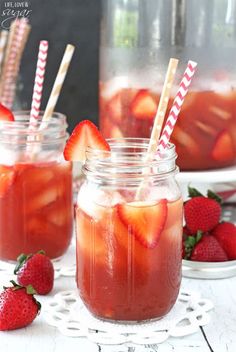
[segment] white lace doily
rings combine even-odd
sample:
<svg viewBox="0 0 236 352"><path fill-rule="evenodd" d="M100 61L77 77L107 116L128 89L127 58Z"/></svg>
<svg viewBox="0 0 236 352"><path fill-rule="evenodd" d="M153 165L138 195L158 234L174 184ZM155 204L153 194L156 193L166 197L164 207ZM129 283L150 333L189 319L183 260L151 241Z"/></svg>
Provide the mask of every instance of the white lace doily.
<svg viewBox="0 0 236 352"><path fill-rule="evenodd" d="M75 247L74 240L73 238L72 242L65 255L58 259L54 260L52 260L54 267L55 273L54 277L56 279L63 276L70 277L75 277L76 266L75 253ZM13 275L14 269L16 264L2 261L0 261L0 274L4 274L8 276Z"/></svg>
<svg viewBox="0 0 236 352"><path fill-rule="evenodd" d="M44 309L46 320L49 324L57 327L62 334L71 337L86 337L96 343L101 344L122 344L127 343L143 345L146 344L155 344L165 342L170 336L177 337L182 337L197 332L200 326L207 325L210 319L209 311L214 307L211 301L200 297L196 292L181 291L177 301L173 309L165 317L160 320L142 323L130 324L117 324L95 318L86 308L75 291L63 291L54 296Z"/></svg>

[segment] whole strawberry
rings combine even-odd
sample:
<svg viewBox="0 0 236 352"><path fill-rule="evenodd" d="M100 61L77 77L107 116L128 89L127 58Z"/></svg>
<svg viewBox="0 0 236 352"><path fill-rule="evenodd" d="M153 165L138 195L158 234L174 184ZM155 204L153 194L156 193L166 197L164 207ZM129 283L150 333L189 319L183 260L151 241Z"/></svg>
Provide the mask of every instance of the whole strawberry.
<svg viewBox="0 0 236 352"><path fill-rule="evenodd" d="M18 283L23 286L32 285L39 295L43 295L47 294L52 290L54 282L54 270L53 265L49 257L48 258L42 250L37 253L28 255L22 254L18 257L18 263L13 273L16 274Z"/></svg>
<svg viewBox="0 0 236 352"><path fill-rule="evenodd" d="M5 287L3 292L0 295L0 331L11 330L21 328L26 326L33 322L40 310L40 303L36 301L33 295L36 293L32 286L23 287L18 285L13 281L10 282L14 285L11 287Z"/></svg>
<svg viewBox="0 0 236 352"><path fill-rule="evenodd" d="M196 234L199 230L203 232L208 232L212 230L220 221L221 211L220 198L212 192L208 190L208 197L204 196L195 189L193 188L189 188L189 193L192 198L184 203L184 213L185 217L186 225L188 229L192 234Z"/></svg>
<svg viewBox="0 0 236 352"><path fill-rule="evenodd" d="M236 227L233 223L227 222L222 222L215 227L211 233L218 241L222 247L225 251L230 261L231 260L235 260L236 258Z"/></svg>
<svg viewBox="0 0 236 352"><path fill-rule="evenodd" d="M218 262L227 261L228 259L227 255L215 237L207 234L202 236L202 237L193 248L190 258L190 260L196 261L207 262Z"/></svg>

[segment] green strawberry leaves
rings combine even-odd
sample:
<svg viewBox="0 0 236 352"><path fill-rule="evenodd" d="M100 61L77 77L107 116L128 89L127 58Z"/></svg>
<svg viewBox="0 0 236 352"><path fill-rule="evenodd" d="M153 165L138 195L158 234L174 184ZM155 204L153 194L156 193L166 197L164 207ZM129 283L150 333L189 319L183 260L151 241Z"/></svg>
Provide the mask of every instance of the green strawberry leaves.
<svg viewBox="0 0 236 352"><path fill-rule="evenodd" d="M198 230L196 235L194 236L189 236L184 233L183 235L184 237L185 256L185 259L189 259L191 256L192 251L197 243L201 240L203 233L203 231Z"/></svg>
<svg viewBox="0 0 236 352"><path fill-rule="evenodd" d="M204 197L204 195L195 188L188 186L188 192L189 198L199 197L200 196ZM222 198L216 193L211 190L207 190L207 197L216 201L220 204L222 204Z"/></svg>
<svg viewBox="0 0 236 352"><path fill-rule="evenodd" d="M201 196L203 196L203 194L199 192L196 188L191 188L193 187L188 186L188 194L190 198Z"/></svg>
<svg viewBox="0 0 236 352"><path fill-rule="evenodd" d="M14 273L16 276L19 271L23 266L28 259L29 259L34 255L32 254L27 255L23 253L21 254L17 257L17 262L16 266L14 270ZM39 250L37 253L45 255L45 251L43 250Z"/></svg>
<svg viewBox="0 0 236 352"><path fill-rule="evenodd" d="M222 204L222 198L217 194L210 190L208 190L207 193L208 198L213 199L219 203L220 204Z"/></svg>

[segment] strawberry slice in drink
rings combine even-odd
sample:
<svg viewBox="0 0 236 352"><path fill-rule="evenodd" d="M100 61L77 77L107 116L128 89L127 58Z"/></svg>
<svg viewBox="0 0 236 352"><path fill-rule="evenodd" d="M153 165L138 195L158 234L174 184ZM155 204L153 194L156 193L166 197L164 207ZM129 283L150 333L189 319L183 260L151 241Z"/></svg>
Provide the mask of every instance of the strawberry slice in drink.
<svg viewBox="0 0 236 352"><path fill-rule="evenodd" d="M118 92L109 100L106 107L106 111L109 116L114 122L119 123L122 121L123 110L122 109L122 99L121 92Z"/></svg>
<svg viewBox="0 0 236 352"><path fill-rule="evenodd" d="M5 166L0 166L0 197L3 197L10 188L14 181L15 177L15 173L13 170L13 168Z"/></svg>
<svg viewBox="0 0 236 352"><path fill-rule="evenodd" d="M137 93L132 102L130 107L131 111L131 113L135 118L140 119L153 119L155 116L157 109L157 103L147 89L142 89Z"/></svg>
<svg viewBox="0 0 236 352"><path fill-rule="evenodd" d="M92 147L90 148L106 151L110 150L109 144L105 140L97 128L92 122L88 120L84 120L76 126L66 144L64 151L64 156L65 160L74 161L79 161L83 162L86 158L86 154L85 154L87 147Z"/></svg>
<svg viewBox="0 0 236 352"><path fill-rule="evenodd" d="M229 161L234 159L235 157L234 151L234 147L232 139L229 133L225 130L221 132L220 133L217 137L211 154L213 159L219 161Z"/></svg>
<svg viewBox="0 0 236 352"><path fill-rule="evenodd" d="M14 121L14 117L11 111L3 105L1 103L0 105L0 120L5 121Z"/></svg>
<svg viewBox="0 0 236 352"><path fill-rule="evenodd" d="M162 199L157 203L153 204L149 204L142 202L135 202L120 204L117 205L117 208L119 216L124 225L128 228L129 232L133 234L142 245L148 248L154 248L157 244L166 222L168 210L167 203L167 199Z"/></svg>

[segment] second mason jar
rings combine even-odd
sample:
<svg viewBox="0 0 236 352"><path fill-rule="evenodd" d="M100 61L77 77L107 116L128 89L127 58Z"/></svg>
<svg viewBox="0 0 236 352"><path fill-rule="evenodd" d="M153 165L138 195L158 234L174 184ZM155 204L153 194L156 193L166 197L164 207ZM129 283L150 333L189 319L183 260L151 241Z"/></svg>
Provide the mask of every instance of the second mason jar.
<svg viewBox="0 0 236 352"><path fill-rule="evenodd" d="M178 169L175 164L176 155L174 145L170 144L162 155L151 161L147 159L148 139L130 139L108 140L112 151L106 152L88 149L86 162L83 168L85 178L78 195L76 215L77 231L77 283L80 295L87 308L97 317L114 321L124 321L129 322L155 319L165 316L177 300L181 279L182 223L182 201L180 191L174 177Z"/></svg>
<svg viewBox="0 0 236 352"><path fill-rule="evenodd" d="M43 249L49 257L54 258L59 257L64 254L69 245L72 234L73 208L72 201L72 167L70 163L65 161L62 154L67 135L66 130L67 126L65 116L55 112L49 122L40 129L42 113L36 126L31 129L29 122L29 112L14 112L15 121L1 121L0 128L0 260L16 260L17 256L23 252L28 254Z"/></svg>

